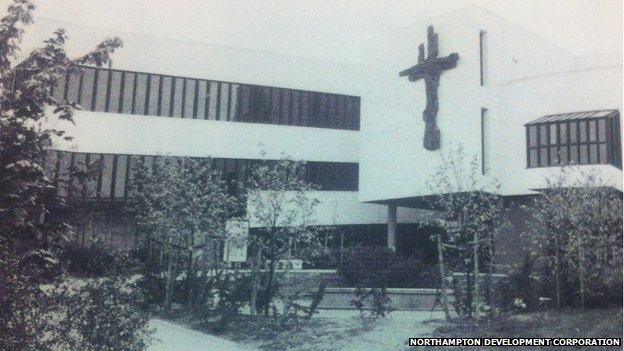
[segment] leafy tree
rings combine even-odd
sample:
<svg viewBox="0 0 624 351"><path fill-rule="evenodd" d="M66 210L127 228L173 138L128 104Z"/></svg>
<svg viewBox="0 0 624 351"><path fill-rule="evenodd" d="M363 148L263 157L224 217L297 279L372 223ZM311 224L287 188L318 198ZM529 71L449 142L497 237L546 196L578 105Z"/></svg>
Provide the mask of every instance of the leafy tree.
<svg viewBox="0 0 624 351"><path fill-rule="evenodd" d="M218 173L214 172L207 161L200 161L190 158L162 157L156 159L153 164L146 164L137 160L137 167L134 173L135 177L130 186L131 197L126 206L127 211L134 220L136 232L147 235L148 241L154 241L160 244L161 254L167 261L166 275L167 279L165 301L166 311L170 309L174 291L176 261L187 259L187 283L194 273L194 254L198 248L204 247L203 262L203 278L207 279L211 256L225 239L225 222L234 215L237 202L235 198L228 194L226 185ZM180 257L180 252L184 253L184 257Z"/></svg>
<svg viewBox="0 0 624 351"><path fill-rule="evenodd" d="M296 248L306 247L306 251L310 252L312 247L321 243L318 239L319 226L315 226L315 212L320 200L313 197L313 192L319 188L305 180L305 163L300 161L294 161L285 157L272 163L262 162L257 164L252 168L247 198L248 202L248 215L251 223L263 228L263 232L252 239L255 250L255 255L251 261L253 276L252 289L250 303L253 314L255 312L259 279L259 271L265 260L268 265L268 277L266 281L265 294L270 295L274 288L275 270L278 262L285 259L289 262ZM269 312L270 297L266 296L264 300L264 312L266 316ZM286 266L286 274L290 267L290 261ZM304 250L300 250L299 255L305 254Z"/></svg>
<svg viewBox="0 0 624 351"><path fill-rule="evenodd" d="M78 72L82 65L104 66L110 63L110 54L122 44L118 38L107 39L86 55L72 59L67 56L64 47L67 37L63 29L59 29L37 49L33 51L23 60L18 60L16 55L26 26L32 23L33 2L27 0L14 0L8 7L7 15L0 20L0 190L0 317L0 344L4 350L58 350L67 345L76 345L73 349L94 350L145 349L146 318L132 307L135 298L118 289L122 286L111 280L90 282L86 289L78 288L75 293L81 295L80 305L74 305L73 294L60 293L59 261L56 254L71 233L69 227L52 213L66 204L59 198L53 182L45 176L43 169L44 152L58 138L70 139L62 131L46 127L45 119L51 117L73 122L73 110L80 107L73 102L56 100L51 93L52 87L68 74ZM58 321L62 315L72 319L73 328ZM104 294L106 299L98 302L96 292ZM90 311L86 314L75 313L77 309ZM118 307L125 312L110 314ZM42 286L43 279L51 283Z"/></svg>
<svg viewBox="0 0 624 351"><path fill-rule="evenodd" d="M25 244L26 249L47 249L57 244L67 232L67 226L46 215L49 211L59 205L56 190L50 180L45 177L42 164L44 151L56 137L69 138L60 130L46 128L42 123L50 110L58 119L72 121L72 112L77 106L74 102L58 101L51 94L51 88L69 72L79 71L81 65L101 65L110 64L110 54L122 44L119 38L107 39L86 55L73 59L67 57L64 47L67 37L63 29L58 29L51 38L45 41L43 47L36 49L22 61L16 61L15 56L19 49L19 43L24 33L23 27L31 23L34 6L29 0L16 0L9 6L7 16L0 20L0 187L3 191L0 201L0 231L5 239Z"/></svg>
<svg viewBox="0 0 624 351"><path fill-rule="evenodd" d="M588 297L598 298L608 291L621 291L622 243L622 195L608 186L600 174L593 172L587 172L579 167L562 166L555 175L546 179L547 187L537 199L532 207L532 217L528 227L528 233L533 239L537 247L541 248L537 257L548 269L549 276L553 279L555 284L554 295L557 308L561 308L564 303L564 286L577 285L576 292L581 306L585 307Z"/></svg>
<svg viewBox="0 0 624 351"><path fill-rule="evenodd" d="M489 180L481 174L481 168L475 155L467 164L463 147L460 146L449 154L443 156L439 168L428 182L431 192L436 195L430 199L432 207L442 211L442 215L435 222L444 230L434 234L438 252L438 264L442 290L442 303L446 318L450 319L446 289L446 278L448 269L456 269L465 274L466 291L455 304L458 314L470 317L482 312L483 303L480 299L481 284L479 275L482 271L486 272L488 281L492 282L492 276L496 267L494 259L496 253L495 238L507 224L499 197L495 194L498 188L497 182ZM494 301L492 284L486 284L487 294L491 305ZM491 314L495 310L490 306ZM487 267L481 267L485 263Z"/></svg>

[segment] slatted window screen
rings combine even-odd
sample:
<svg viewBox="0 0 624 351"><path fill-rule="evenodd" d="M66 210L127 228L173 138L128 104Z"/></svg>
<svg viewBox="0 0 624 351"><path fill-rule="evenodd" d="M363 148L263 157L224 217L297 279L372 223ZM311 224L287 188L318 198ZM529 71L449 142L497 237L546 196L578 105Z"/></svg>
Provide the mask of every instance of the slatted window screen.
<svg viewBox="0 0 624 351"><path fill-rule="evenodd" d="M84 198L101 201L108 201L121 200L133 195L128 193L128 183L132 181L138 160L142 160L146 166L151 167L159 156L102 154L50 151L46 153L45 166L45 172L47 177L54 180L59 187L61 196L65 197ZM322 162L307 162L305 178L308 182L318 185L321 191L358 191L358 163ZM250 166L260 160L213 158L212 167L227 181L232 192L240 191L239 184L246 184L250 175ZM86 182L80 181L70 169L86 170L88 165L94 168L96 172L95 176ZM269 166L276 161L268 161Z"/></svg>
<svg viewBox="0 0 624 351"><path fill-rule="evenodd" d="M91 111L170 117L290 125L351 130L359 130L360 106L359 97L336 94L296 90L292 89L196 79L147 73L87 67L83 67L82 73L69 75L69 79L61 79L54 87L53 94L56 99L79 103L85 109Z"/></svg>

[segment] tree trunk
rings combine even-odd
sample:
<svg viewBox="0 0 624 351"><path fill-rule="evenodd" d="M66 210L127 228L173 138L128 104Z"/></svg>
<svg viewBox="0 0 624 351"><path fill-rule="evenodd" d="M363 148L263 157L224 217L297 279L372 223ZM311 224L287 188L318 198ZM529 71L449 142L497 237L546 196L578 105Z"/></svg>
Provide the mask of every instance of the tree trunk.
<svg viewBox="0 0 624 351"><path fill-rule="evenodd" d="M480 293L479 288L480 290L479 277L479 241L478 234L479 233L475 232L473 237L474 241L473 248L474 272L473 296L474 308L474 314L477 321L479 317L480 301Z"/></svg>
<svg viewBox="0 0 624 351"><path fill-rule="evenodd" d="M148 234L147 239L148 254L147 259L147 263L149 271L151 272L153 268L153 245L150 234Z"/></svg>
<svg viewBox="0 0 624 351"><path fill-rule="evenodd" d="M440 277L441 287L441 301L446 320L450 322L450 317L448 305L447 291L446 284L445 267L443 251L443 247L440 232L436 236L437 249L438 253L438 265Z"/></svg>
<svg viewBox="0 0 624 351"><path fill-rule="evenodd" d="M579 258L578 256L579 262L578 264L579 268L579 278L580 288L581 308L585 308L585 287L584 264L584 258L583 243L581 239L580 241L578 251Z"/></svg>
<svg viewBox="0 0 624 351"><path fill-rule="evenodd" d="M257 299L258 287L259 283L260 267L262 255L263 243L261 238L258 238L257 248L255 257L252 261L252 267L251 271L252 277L251 291L250 302L250 313L252 316L257 314L257 308L256 310L257 303Z"/></svg>
<svg viewBox="0 0 624 351"><path fill-rule="evenodd" d="M291 266L292 255L291 248L292 242L292 238L289 238L289 245L287 253L287 262L286 267L284 272L284 276L288 279L288 276L290 272ZM288 310L293 300L293 296L289 295L290 296L287 296L283 304L282 318L285 321L287 317Z"/></svg>
<svg viewBox="0 0 624 351"><path fill-rule="evenodd" d="M559 239L557 233L555 236L555 273L556 295L556 303L557 309L561 309L561 293L560 274L560 270L559 247Z"/></svg>
<svg viewBox="0 0 624 351"><path fill-rule="evenodd" d="M494 293L494 287L493 289L495 283L493 279L494 269L495 264L494 257L494 239L492 234L490 234L490 238L488 247L489 251L489 260L490 260L488 269L488 273L489 277L488 278L489 282L488 289L489 311L489 319L490 323L494 319L496 311L495 312L496 306L496 297Z"/></svg>
<svg viewBox="0 0 624 351"><path fill-rule="evenodd" d="M194 253L192 247L188 255L188 261L186 278L185 285L185 293L187 304L190 300L190 292L194 271L193 273Z"/></svg>
<svg viewBox="0 0 624 351"><path fill-rule="evenodd" d="M171 251L168 258L167 271L166 291L165 300L165 309L168 314L171 309L172 300L174 289L174 279L173 274L174 276L173 267L173 254Z"/></svg>
<svg viewBox="0 0 624 351"><path fill-rule="evenodd" d="M159 268L158 273L159 271L159 276L162 277L163 268L164 252L164 247L163 243L160 243L159 248L160 248L159 261Z"/></svg>
<svg viewBox="0 0 624 351"><path fill-rule="evenodd" d="M269 265L269 272L265 293L264 310L264 314L267 318L269 315L269 309L271 292L272 288L275 269L276 263L276 259L271 259Z"/></svg>

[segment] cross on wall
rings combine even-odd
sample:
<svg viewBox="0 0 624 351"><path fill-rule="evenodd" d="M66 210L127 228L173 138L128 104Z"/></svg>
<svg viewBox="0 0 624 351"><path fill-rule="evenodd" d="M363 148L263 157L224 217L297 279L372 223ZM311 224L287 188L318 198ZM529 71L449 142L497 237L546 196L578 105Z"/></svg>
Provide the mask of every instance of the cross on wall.
<svg viewBox="0 0 624 351"><path fill-rule="evenodd" d="M436 122L439 107L438 94L441 73L445 71L456 67L459 56L456 52L444 57L438 57L438 36L434 31L433 26L428 26L427 45L427 58L425 58L425 53L424 44L419 44L418 64L399 73L399 77L408 76L409 81L417 81L424 78L426 91L426 107L423 113L423 119L425 123L425 132L423 142L423 147L428 150L432 151L440 148L440 132Z"/></svg>

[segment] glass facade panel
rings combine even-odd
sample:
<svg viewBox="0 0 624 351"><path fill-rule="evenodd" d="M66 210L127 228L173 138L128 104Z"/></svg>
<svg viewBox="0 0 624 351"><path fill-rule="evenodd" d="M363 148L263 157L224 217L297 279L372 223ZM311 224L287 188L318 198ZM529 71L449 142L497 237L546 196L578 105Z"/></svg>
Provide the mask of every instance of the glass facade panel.
<svg viewBox="0 0 624 351"><path fill-rule="evenodd" d="M594 142L597 141L597 121L595 120L591 120L593 121L589 121L589 138L590 142Z"/></svg>
<svg viewBox="0 0 624 351"><path fill-rule="evenodd" d="M238 109L238 93L240 89L240 85L236 84L231 84L231 88L230 95L231 93L230 105L229 120L231 121L235 121L238 113L237 111Z"/></svg>
<svg viewBox="0 0 624 351"><path fill-rule="evenodd" d="M136 90L134 102L134 114L145 114L145 106L147 94L147 88L148 78L146 74L138 74L136 84Z"/></svg>
<svg viewBox="0 0 624 351"><path fill-rule="evenodd" d="M207 90L207 82L205 81L198 81L198 90L197 97L198 95L197 104L197 114L196 118L201 119L205 119L206 108Z"/></svg>
<svg viewBox="0 0 624 351"><path fill-rule="evenodd" d="M160 94L161 94L160 80L161 80L160 76L154 75L150 75L149 80L149 91L147 111L146 114L154 116L158 116L159 114L158 110Z"/></svg>
<svg viewBox="0 0 624 351"><path fill-rule="evenodd" d="M606 144L599 144L599 156L600 158L599 163L603 164L607 164L608 163L607 146Z"/></svg>
<svg viewBox="0 0 624 351"><path fill-rule="evenodd" d="M82 75L82 82L79 86L80 91L80 95L78 99L78 103L86 110L92 110L93 90L94 83L95 77L95 70L91 68L84 68Z"/></svg>
<svg viewBox="0 0 624 351"><path fill-rule="evenodd" d="M574 164L579 164L578 151L578 146L576 145L570 147L570 164L576 165Z"/></svg>
<svg viewBox="0 0 624 351"><path fill-rule="evenodd" d="M537 159L538 153L537 149L530 149L529 152L529 167L538 167Z"/></svg>
<svg viewBox="0 0 624 351"><path fill-rule="evenodd" d="M227 111L228 113L229 90L230 85L226 83L220 83L219 85L220 87L220 91L219 89L218 94L220 98L220 102L218 105L218 109L219 111L217 120L225 121L228 120Z"/></svg>
<svg viewBox="0 0 624 351"><path fill-rule="evenodd" d="M73 198L83 198L85 195L84 190L84 181L80 177L72 176L70 187L70 192L69 196ZM75 153L73 157L73 161L72 170L79 172L86 172L86 155L83 153Z"/></svg>
<svg viewBox="0 0 624 351"><path fill-rule="evenodd" d="M122 105L122 113L129 114L133 113L133 107L132 109L133 101L134 87L134 83L136 75L133 73L126 73L124 79L124 87Z"/></svg>
<svg viewBox="0 0 624 351"><path fill-rule="evenodd" d="M557 166L559 165L558 152L557 147L550 147L550 165L553 166Z"/></svg>
<svg viewBox="0 0 624 351"><path fill-rule="evenodd" d="M565 144L568 142L567 135L567 124L565 123L561 123L563 124L559 124L559 139L561 144Z"/></svg>
<svg viewBox="0 0 624 351"><path fill-rule="evenodd" d="M560 162L563 166L564 165L568 164L568 149L566 146L562 146L564 147L561 147L560 152L559 150Z"/></svg>
<svg viewBox="0 0 624 351"><path fill-rule="evenodd" d="M116 175L115 179L114 198L122 198L125 196L126 174L127 170L126 170L128 163L127 161L129 156L125 155L119 155L117 158Z"/></svg>
<svg viewBox="0 0 624 351"><path fill-rule="evenodd" d="M588 137L587 130L587 121L580 121L579 126L580 138L580 142L585 143L583 142L587 142L587 135Z"/></svg>
<svg viewBox="0 0 624 351"><path fill-rule="evenodd" d="M547 166L549 165L548 160L548 148L544 147L543 147L539 149L540 155L540 166Z"/></svg>
<svg viewBox="0 0 624 351"><path fill-rule="evenodd" d="M97 70L98 79L97 80L97 86L95 89L95 105L93 110L101 112L106 112L106 103L110 70Z"/></svg>
<svg viewBox="0 0 624 351"><path fill-rule="evenodd" d="M579 164L588 164L589 162L589 156L588 149L588 145L580 145L580 157Z"/></svg>
<svg viewBox="0 0 624 351"><path fill-rule="evenodd" d="M98 181L99 175L101 171L100 162L100 154L88 154L87 156L88 164L92 167L97 170L98 174L94 179L90 179L87 184L87 188L86 193L87 198L97 198L97 191Z"/></svg>
<svg viewBox="0 0 624 351"><path fill-rule="evenodd" d="M210 82L210 87L209 102L208 119L212 120L216 120L217 118L217 106L218 84L214 82Z"/></svg>
<svg viewBox="0 0 624 351"><path fill-rule="evenodd" d="M184 92L184 105L183 109L184 111L183 118L193 118L194 108L195 94L196 80L192 79L186 79L186 86Z"/></svg>
<svg viewBox="0 0 624 351"><path fill-rule="evenodd" d="M606 136L607 134L607 120L605 119L602 119L598 120L598 141L601 142L606 142L607 140Z"/></svg>
<svg viewBox="0 0 624 351"><path fill-rule="evenodd" d="M551 124L549 127L549 144L552 145L556 145L557 143L557 125L555 124Z"/></svg>
<svg viewBox="0 0 624 351"><path fill-rule="evenodd" d="M172 85L172 77L163 77L162 82L161 103L159 108L160 110L159 116L170 116L171 107Z"/></svg>
<svg viewBox="0 0 624 351"><path fill-rule="evenodd" d="M598 150L598 145L594 144L590 144L589 147L589 163L591 164L595 164L599 163Z"/></svg>
<svg viewBox="0 0 624 351"><path fill-rule="evenodd" d="M111 188L113 172L113 164L114 156L109 154L103 156L103 161L102 166L103 166L101 175L100 196L102 198L110 198L111 192Z"/></svg>
<svg viewBox="0 0 624 351"><path fill-rule="evenodd" d="M547 145L548 132L548 128L546 125L543 125L539 126L539 135L540 145Z"/></svg>
<svg viewBox="0 0 624 351"><path fill-rule="evenodd" d="M574 121L568 124L567 124L569 129L570 143L577 143L578 141L578 132L577 125Z"/></svg>
<svg viewBox="0 0 624 351"><path fill-rule="evenodd" d="M80 73L73 73L69 75L69 83L67 87L66 94L67 94L66 98L69 103L78 103L78 89L80 86Z"/></svg>
<svg viewBox="0 0 624 351"><path fill-rule="evenodd" d="M174 82L175 86L173 90L173 97L172 101L173 105L173 117L181 117L182 112L183 98L183 92L185 83L183 78L175 78Z"/></svg>
<svg viewBox="0 0 624 351"><path fill-rule="evenodd" d="M120 98L121 84L121 77L122 73L118 71L113 71L111 76L111 80L110 95L109 100L108 111L117 112L119 107Z"/></svg>

